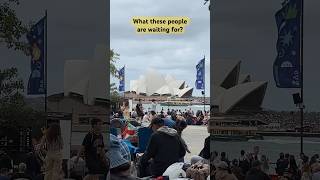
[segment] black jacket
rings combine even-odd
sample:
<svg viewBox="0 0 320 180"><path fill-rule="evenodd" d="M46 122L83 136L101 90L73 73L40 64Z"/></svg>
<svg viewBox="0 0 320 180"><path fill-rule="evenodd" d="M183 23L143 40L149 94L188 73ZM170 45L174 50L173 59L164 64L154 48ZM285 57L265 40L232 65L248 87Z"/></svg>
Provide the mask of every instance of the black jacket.
<svg viewBox="0 0 320 180"><path fill-rule="evenodd" d="M262 171L255 168L252 168L247 174L245 180L271 180L271 179L267 174Z"/></svg>
<svg viewBox="0 0 320 180"><path fill-rule="evenodd" d="M208 136L205 140L204 146L199 155L200 156L205 159L209 160L210 158L210 136Z"/></svg>
<svg viewBox="0 0 320 180"><path fill-rule="evenodd" d="M157 132L153 133L150 139L149 143L145 152L141 159L141 164L147 164L150 159L152 158L153 160L151 164L151 175L156 176L161 176L170 165L180 161L178 160L185 156L186 152L185 148L183 145L181 140L176 131L176 130L166 127L161 127Z"/></svg>

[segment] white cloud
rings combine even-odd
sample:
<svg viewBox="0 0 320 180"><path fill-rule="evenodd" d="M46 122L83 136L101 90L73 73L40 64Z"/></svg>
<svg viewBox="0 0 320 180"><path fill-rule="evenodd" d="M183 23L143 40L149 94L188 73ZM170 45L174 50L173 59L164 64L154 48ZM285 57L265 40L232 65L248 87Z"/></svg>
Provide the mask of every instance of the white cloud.
<svg viewBox="0 0 320 180"><path fill-rule="evenodd" d="M120 59L116 66L121 67L126 64L126 76L127 88L129 88L129 81L137 78L149 68L153 68L164 74L171 74L178 79L186 80L189 86L194 87L196 72L195 66L198 62L205 55L207 60L206 79L206 91L210 92L209 68L210 50L210 16L207 6L204 6L202 1L184 0L165 0L161 1L151 0L136 1L128 0L111 0L111 33L110 37L111 41L111 47L120 54ZM186 16L191 19L191 23L185 28L185 34L175 35L146 35L136 34L133 26L130 21L133 16ZM195 90L193 94L197 96L202 95L200 91Z"/></svg>

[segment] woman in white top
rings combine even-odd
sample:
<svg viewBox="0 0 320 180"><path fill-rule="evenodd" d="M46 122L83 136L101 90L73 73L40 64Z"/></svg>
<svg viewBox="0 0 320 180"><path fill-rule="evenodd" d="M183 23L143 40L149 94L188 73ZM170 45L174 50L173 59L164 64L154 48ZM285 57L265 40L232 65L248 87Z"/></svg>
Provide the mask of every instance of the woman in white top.
<svg viewBox="0 0 320 180"><path fill-rule="evenodd" d="M63 140L62 140L60 127L58 124L54 124L50 126L50 127L46 132L41 142L41 147L45 149L47 151L45 159L45 175L44 180L62 180L63 178L62 163L62 156Z"/></svg>

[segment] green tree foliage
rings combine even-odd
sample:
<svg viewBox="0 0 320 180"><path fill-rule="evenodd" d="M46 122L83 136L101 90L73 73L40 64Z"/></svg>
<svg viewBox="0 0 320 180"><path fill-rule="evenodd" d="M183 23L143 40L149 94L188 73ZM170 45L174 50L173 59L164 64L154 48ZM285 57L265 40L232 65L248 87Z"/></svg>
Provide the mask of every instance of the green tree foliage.
<svg viewBox="0 0 320 180"><path fill-rule="evenodd" d="M110 73L113 77L117 77L118 79L118 71L115 65L116 61L120 59L119 56L120 58L120 54L116 53L112 48L110 51Z"/></svg>
<svg viewBox="0 0 320 180"><path fill-rule="evenodd" d="M110 51L110 75L114 77L119 78L118 75L118 71L115 65L117 60L119 60L120 54L116 53L112 48ZM116 103L120 101L120 95L118 91L115 83L111 83L110 86L110 99L111 103L115 105Z"/></svg>
<svg viewBox="0 0 320 180"><path fill-rule="evenodd" d="M1 0L0 5L0 44L2 44L6 46L6 47L10 49L19 50L23 52L27 55L29 55L29 46L26 42L21 40L24 35L28 32L30 26L24 25L21 20L17 17L16 12L14 9L15 6L19 5L19 0Z"/></svg>
<svg viewBox="0 0 320 180"><path fill-rule="evenodd" d="M35 111L31 107L27 107L24 98L23 94L24 88L23 81L18 76L18 70L15 68L10 68L8 69L0 70L0 127L6 127L4 128L23 126L25 127L28 126L38 127L42 125L45 119L45 115L44 112Z"/></svg>

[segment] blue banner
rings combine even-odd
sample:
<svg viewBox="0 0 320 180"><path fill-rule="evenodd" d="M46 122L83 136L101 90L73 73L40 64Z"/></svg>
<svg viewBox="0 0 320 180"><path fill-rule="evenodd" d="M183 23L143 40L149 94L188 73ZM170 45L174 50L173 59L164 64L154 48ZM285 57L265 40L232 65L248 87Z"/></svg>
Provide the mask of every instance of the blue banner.
<svg viewBox="0 0 320 180"><path fill-rule="evenodd" d="M277 51L277 56L275 61L273 65L273 72L275 81L277 87L282 88L301 88L300 58L300 51L301 21L301 0L290 0L283 4L283 7L276 13L275 17L278 30Z"/></svg>
<svg viewBox="0 0 320 180"><path fill-rule="evenodd" d="M196 76L196 81L195 83L196 89L205 89L205 58L201 60L200 60L198 64L196 66L197 75Z"/></svg>
<svg viewBox="0 0 320 180"><path fill-rule="evenodd" d="M119 83L119 91L121 92L125 91L125 66L118 71L119 79L120 80Z"/></svg>
<svg viewBox="0 0 320 180"><path fill-rule="evenodd" d="M45 94L46 89L45 80L45 54L44 56L45 50L45 29L46 17L44 17L36 24L31 28L30 32L27 33L27 39L30 46L31 60L31 74L29 78L27 92L27 94L32 95L36 95Z"/></svg>

